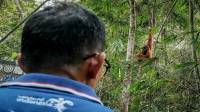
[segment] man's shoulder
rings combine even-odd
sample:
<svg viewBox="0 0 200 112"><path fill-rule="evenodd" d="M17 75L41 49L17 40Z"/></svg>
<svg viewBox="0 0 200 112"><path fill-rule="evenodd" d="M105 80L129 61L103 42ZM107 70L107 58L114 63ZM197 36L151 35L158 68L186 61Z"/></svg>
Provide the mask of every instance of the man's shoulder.
<svg viewBox="0 0 200 112"><path fill-rule="evenodd" d="M68 94L58 93L54 91L48 90L44 92L43 89L29 88L19 87L9 88L11 87L2 87L4 88L0 88L0 98L3 103L2 105L6 105L4 107L0 107L0 110L8 108L11 108L8 106L13 105L13 110L17 110L14 112L24 112L26 111L21 108L25 106L31 110L32 109L38 108L40 110L37 112L42 112L47 110L47 109L53 112L88 112L92 111L93 112L113 112L110 109L96 102L77 96L78 95Z"/></svg>

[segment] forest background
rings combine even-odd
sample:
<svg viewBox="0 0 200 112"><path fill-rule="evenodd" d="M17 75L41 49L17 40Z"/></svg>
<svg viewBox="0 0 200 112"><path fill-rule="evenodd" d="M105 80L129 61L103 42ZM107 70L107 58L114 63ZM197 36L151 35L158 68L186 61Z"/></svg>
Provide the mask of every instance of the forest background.
<svg viewBox="0 0 200 112"><path fill-rule="evenodd" d="M198 0L70 0L80 4L96 13L102 20L105 24L106 28L106 34L107 42L106 51L107 57L111 65L111 69L100 83L97 89L98 94L103 101L105 105L111 107L116 112L200 112L200 74L199 70L200 58L200 1ZM27 16L45 0L0 0L0 39L1 39ZM20 41L22 26L19 28L4 41L0 43L0 59L12 61L15 60L20 47ZM137 59L137 55L140 51L148 37L149 32L151 32L157 41L154 45L154 50L153 58L138 62ZM53 2L57 0L49 0ZM51 4L50 2L45 5Z"/></svg>

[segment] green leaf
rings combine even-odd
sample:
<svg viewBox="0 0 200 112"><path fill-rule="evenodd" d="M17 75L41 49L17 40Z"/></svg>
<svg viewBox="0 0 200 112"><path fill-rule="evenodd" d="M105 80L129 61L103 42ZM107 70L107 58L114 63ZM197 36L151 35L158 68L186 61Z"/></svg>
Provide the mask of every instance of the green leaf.
<svg viewBox="0 0 200 112"><path fill-rule="evenodd" d="M182 69L189 66L192 66L196 63L192 61L191 62L187 62L178 64L175 65L175 69Z"/></svg>

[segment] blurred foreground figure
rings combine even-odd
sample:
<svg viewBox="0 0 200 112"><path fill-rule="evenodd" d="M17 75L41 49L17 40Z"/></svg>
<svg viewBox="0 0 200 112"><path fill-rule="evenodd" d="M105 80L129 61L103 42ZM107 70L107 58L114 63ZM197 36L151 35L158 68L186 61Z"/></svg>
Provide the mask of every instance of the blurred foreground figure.
<svg viewBox="0 0 200 112"><path fill-rule="evenodd" d="M23 29L21 43L21 52L18 57L18 61L19 65L25 74L15 80L1 84L0 89L0 112L113 112L108 108L103 106L102 102L98 98L94 90L98 81L101 79L105 71L106 64L104 51L105 43L105 27L97 17L97 16L78 5L73 3L68 3L56 2L54 5L47 7L33 15L26 23Z"/></svg>

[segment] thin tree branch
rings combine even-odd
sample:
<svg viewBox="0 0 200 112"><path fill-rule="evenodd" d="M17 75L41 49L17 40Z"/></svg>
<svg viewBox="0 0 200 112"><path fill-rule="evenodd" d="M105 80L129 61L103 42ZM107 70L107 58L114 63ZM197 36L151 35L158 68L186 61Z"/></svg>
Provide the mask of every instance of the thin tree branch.
<svg viewBox="0 0 200 112"><path fill-rule="evenodd" d="M159 37L160 36L166 22L166 21L168 18L170 14L175 6L177 2L177 0L174 0L174 2L171 8L168 12L164 19L162 24L158 35L156 39L157 41Z"/></svg>
<svg viewBox="0 0 200 112"><path fill-rule="evenodd" d="M51 0L47 0L45 1L40 5L32 12L31 13L30 15L29 15L25 18L17 25L10 31L2 38L0 39L0 43L4 42L10 35L14 32L24 23L36 12L46 3Z"/></svg>
<svg viewBox="0 0 200 112"><path fill-rule="evenodd" d="M168 12L163 21L158 35L157 35L156 40L158 43L158 40L161 34L167 19L168 19L169 16L175 6L177 2L177 0L174 0L174 2L171 8ZM157 44L155 43L154 51L156 54L156 46Z"/></svg>
<svg viewBox="0 0 200 112"><path fill-rule="evenodd" d="M24 18L24 13L22 8L20 4L20 1L18 0L13 0L14 4L15 3L17 11L18 11L21 18Z"/></svg>

